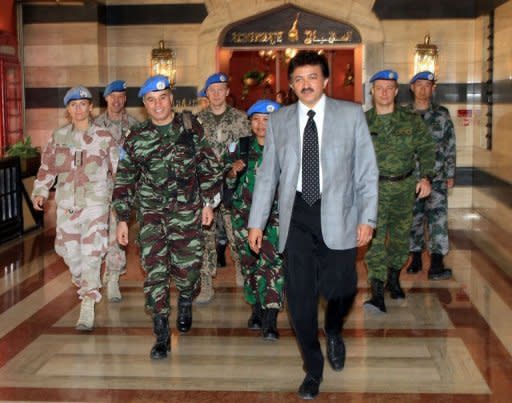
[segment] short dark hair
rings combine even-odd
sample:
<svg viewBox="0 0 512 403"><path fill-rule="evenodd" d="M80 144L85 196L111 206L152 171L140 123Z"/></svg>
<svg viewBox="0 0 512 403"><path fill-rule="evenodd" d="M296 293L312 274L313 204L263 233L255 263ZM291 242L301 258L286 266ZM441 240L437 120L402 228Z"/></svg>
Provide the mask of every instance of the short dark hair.
<svg viewBox="0 0 512 403"><path fill-rule="evenodd" d="M319 54L314 51L308 51L304 50L300 51L290 60L288 68L288 78L291 79L292 74L296 68L306 65L320 65L324 78L329 78L329 69L327 61L323 54Z"/></svg>

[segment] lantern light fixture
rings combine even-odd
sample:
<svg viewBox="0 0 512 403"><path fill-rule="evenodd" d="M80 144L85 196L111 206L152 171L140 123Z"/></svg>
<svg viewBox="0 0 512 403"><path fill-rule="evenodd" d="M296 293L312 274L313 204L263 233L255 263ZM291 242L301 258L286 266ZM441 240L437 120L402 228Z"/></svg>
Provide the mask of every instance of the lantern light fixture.
<svg viewBox="0 0 512 403"><path fill-rule="evenodd" d="M436 80L438 75L438 49L436 45L430 43L430 36L428 33L424 38L424 43L416 45L414 61L414 74L424 71L429 71L435 74Z"/></svg>
<svg viewBox="0 0 512 403"><path fill-rule="evenodd" d="M162 75L166 76L169 80L172 89L176 83L176 65L175 54L172 49L166 48L163 40L159 40L159 47L152 50L151 57L151 75Z"/></svg>

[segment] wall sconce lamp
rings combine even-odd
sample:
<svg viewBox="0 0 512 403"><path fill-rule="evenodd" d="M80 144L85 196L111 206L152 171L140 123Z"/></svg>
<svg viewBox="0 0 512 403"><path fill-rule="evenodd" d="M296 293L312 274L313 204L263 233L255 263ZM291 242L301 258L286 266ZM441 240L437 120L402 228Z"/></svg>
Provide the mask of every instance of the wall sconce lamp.
<svg viewBox="0 0 512 403"><path fill-rule="evenodd" d="M428 33L424 38L424 44L417 44L416 47L414 61L414 74L423 71L429 71L434 73L437 80L438 58L438 49L436 45L430 44L430 36Z"/></svg>
<svg viewBox="0 0 512 403"><path fill-rule="evenodd" d="M159 40L159 48L153 48L151 55L151 64L152 76L157 75L163 75L168 77L172 89L175 85L176 81L176 66L175 53L170 49L165 47L163 40Z"/></svg>

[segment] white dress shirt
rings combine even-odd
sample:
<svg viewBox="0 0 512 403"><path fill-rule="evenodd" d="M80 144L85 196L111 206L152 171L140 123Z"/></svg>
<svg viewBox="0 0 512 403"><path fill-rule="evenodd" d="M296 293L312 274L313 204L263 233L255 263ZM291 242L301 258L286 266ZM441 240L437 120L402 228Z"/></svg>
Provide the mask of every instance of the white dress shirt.
<svg viewBox="0 0 512 403"><path fill-rule="evenodd" d="M300 101L298 101L299 130L301 151L300 149L301 161L297 185L297 191L302 192L302 153L304 129L309 118L307 114L309 110L313 110L315 114L313 119L317 128L319 151L319 159L321 154L323 128L326 98L324 93L317 103L312 109L308 107ZM321 159L319 162L319 171L320 193L322 193L322 170Z"/></svg>

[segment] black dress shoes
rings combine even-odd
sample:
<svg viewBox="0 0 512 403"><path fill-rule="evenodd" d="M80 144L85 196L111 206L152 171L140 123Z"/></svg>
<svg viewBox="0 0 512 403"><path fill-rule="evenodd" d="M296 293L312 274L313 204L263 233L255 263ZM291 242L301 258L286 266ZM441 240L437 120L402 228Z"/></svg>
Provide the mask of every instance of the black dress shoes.
<svg viewBox="0 0 512 403"><path fill-rule="evenodd" d="M346 351L344 342L340 334L334 335L327 335L327 355L328 361L330 365L334 371L341 371L344 367L346 355Z"/></svg>
<svg viewBox="0 0 512 403"><path fill-rule="evenodd" d="M305 400L311 400L317 397L319 393L319 388L321 381L316 379L310 375L306 375L306 376L299 388L298 393L299 397Z"/></svg>

